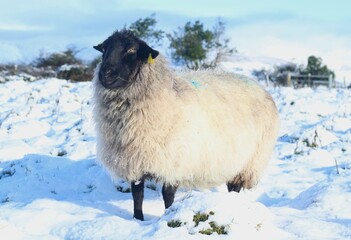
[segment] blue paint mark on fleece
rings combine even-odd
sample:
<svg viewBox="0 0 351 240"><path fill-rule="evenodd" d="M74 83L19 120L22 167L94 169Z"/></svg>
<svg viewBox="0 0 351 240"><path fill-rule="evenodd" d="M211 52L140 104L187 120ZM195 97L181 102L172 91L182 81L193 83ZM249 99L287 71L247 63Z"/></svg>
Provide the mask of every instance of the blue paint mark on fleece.
<svg viewBox="0 0 351 240"><path fill-rule="evenodd" d="M191 80L191 84L196 88L198 89L202 86L201 83L198 82L194 80Z"/></svg>

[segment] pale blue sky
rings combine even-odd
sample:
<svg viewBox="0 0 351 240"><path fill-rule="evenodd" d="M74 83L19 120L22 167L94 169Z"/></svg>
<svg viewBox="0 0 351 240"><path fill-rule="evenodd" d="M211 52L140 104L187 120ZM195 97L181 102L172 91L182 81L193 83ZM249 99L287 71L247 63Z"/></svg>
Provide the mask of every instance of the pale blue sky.
<svg viewBox="0 0 351 240"><path fill-rule="evenodd" d="M22 61L27 62L38 56L40 50L51 51L63 50L70 44L76 45L81 51L80 56L89 59L97 55L91 46L101 41L115 30L140 18L155 13L158 21L158 27L168 32L173 30L189 21L199 20L205 23L210 29L219 16L225 21L227 26L227 34L231 39L231 44L244 54L262 56L276 57L288 60L294 59L303 62L309 55L314 54L323 58L327 64L337 68L351 69L351 0L265 0L253 0L249 1L235 0L191 0L178 0L174 1L158 0L113 0L109 1L89 0L0 0L0 62Z"/></svg>

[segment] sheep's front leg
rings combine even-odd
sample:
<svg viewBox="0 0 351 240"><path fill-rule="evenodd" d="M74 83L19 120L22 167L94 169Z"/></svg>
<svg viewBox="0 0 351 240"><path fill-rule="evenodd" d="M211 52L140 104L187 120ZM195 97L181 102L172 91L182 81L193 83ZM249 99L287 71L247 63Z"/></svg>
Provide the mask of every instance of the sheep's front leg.
<svg viewBox="0 0 351 240"><path fill-rule="evenodd" d="M131 188L134 204L134 218L138 219L143 221L144 219L142 208L143 201L144 195L144 181L137 181L131 183Z"/></svg>
<svg viewBox="0 0 351 240"><path fill-rule="evenodd" d="M174 201L175 194L177 190L178 186L174 186L166 184L164 184L162 189L162 193L165 206L166 209L171 206Z"/></svg>

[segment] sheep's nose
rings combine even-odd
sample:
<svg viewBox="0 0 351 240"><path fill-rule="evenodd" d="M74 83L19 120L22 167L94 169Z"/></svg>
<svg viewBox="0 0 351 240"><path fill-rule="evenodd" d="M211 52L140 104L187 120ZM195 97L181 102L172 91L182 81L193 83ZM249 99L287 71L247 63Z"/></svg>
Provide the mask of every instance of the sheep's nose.
<svg viewBox="0 0 351 240"><path fill-rule="evenodd" d="M112 74L112 70L111 69L107 69L105 72L105 75L111 75Z"/></svg>
<svg viewBox="0 0 351 240"><path fill-rule="evenodd" d="M104 76L108 76L112 75L115 69L111 64L107 63L103 64L101 68L101 72Z"/></svg>

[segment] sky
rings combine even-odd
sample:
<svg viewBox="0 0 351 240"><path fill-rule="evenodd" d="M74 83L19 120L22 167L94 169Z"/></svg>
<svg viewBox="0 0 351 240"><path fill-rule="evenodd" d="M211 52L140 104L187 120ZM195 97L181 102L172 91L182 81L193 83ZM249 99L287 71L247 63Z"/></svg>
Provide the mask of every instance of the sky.
<svg viewBox="0 0 351 240"><path fill-rule="evenodd" d="M271 57L306 64L307 56L314 55L321 57L324 63L334 70L342 77L343 72L351 71L351 1L347 0L289 0L253 0L249 1L229 0L178 0L174 1L154 0L111 0L107 1L95 0L0 0L0 62L30 62L42 52L64 51L68 46L74 46L80 50L79 57L90 60L99 54L93 50L92 46L102 41L114 31L130 24L140 18L145 18L155 12L158 23L157 27L167 32L172 32L189 21L201 20L207 28L211 29L219 17L226 23L226 34L231 40L230 44L238 50L241 55ZM166 55L168 54L166 43L160 50Z"/></svg>

